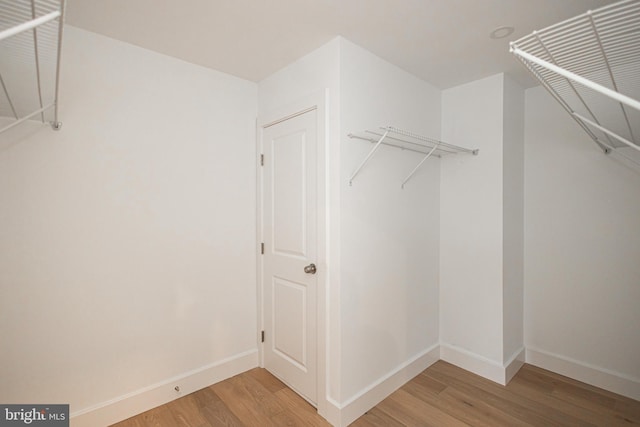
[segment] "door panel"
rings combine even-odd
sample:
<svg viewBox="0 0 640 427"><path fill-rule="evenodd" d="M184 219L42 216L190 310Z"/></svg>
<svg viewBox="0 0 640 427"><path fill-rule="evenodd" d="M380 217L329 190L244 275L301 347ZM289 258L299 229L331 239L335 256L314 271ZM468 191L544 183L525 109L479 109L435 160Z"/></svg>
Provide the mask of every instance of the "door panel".
<svg viewBox="0 0 640 427"><path fill-rule="evenodd" d="M305 179L306 175L305 148L306 139L304 132L297 132L293 134L281 136L274 140L272 144L273 202L273 249L275 253L295 255L306 257L306 196Z"/></svg>
<svg viewBox="0 0 640 427"><path fill-rule="evenodd" d="M288 281L280 278L275 277L273 281L273 299L272 297L274 323L273 328L273 348L279 357L288 359L290 363L296 364L299 369L306 371L307 360L306 355L306 349L304 343L307 318L306 314L307 290L305 285Z"/></svg>
<svg viewBox="0 0 640 427"><path fill-rule="evenodd" d="M316 318L317 282L315 274L305 273L305 267L316 262L317 226L316 202L317 192L316 184L317 112L312 110L264 128L263 133L264 164L263 169L263 230L265 249L263 261L264 306L264 324L265 328L264 359L265 367L310 402L316 404Z"/></svg>

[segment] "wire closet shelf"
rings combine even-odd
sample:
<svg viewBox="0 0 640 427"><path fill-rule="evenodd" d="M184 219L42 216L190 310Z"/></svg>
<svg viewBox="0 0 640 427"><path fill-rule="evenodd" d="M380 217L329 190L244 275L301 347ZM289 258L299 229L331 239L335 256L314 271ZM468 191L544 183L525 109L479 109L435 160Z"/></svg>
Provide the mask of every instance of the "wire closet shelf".
<svg viewBox="0 0 640 427"><path fill-rule="evenodd" d="M531 34L511 43L510 50L606 154L615 153L640 166L640 55L640 0L624 0L583 14Z"/></svg>
<svg viewBox="0 0 640 427"><path fill-rule="evenodd" d="M401 189L413 177L427 159L431 157L441 157L447 155L462 153L477 155L479 151L478 149L470 149L447 143L428 137L417 134L390 126L386 126L375 130L366 130L361 132L348 134L348 138L367 141L374 144L372 148L363 160L349 178L349 185L352 185L353 181L380 147L382 145L390 146L425 155L417 165L402 182Z"/></svg>
<svg viewBox="0 0 640 427"><path fill-rule="evenodd" d="M39 120L43 123L49 122L54 130L58 130L61 126L58 109L61 49L64 23L65 0L0 0L0 134L30 119Z"/></svg>

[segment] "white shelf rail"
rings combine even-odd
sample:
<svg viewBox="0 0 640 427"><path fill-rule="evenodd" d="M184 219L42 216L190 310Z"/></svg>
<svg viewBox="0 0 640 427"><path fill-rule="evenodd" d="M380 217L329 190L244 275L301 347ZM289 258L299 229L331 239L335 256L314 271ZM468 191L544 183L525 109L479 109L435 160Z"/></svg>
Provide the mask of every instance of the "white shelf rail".
<svg viewBox="0 0 640 427"><path fill-rule="evenodd" d="M640 103L640 22L640 0L624 0L583 14L538 31L511 43L510 50L606 154L615 153L640 166Z"/></svg>
<svg viewBox="0 0 640 427"><path fill-rule="evenodd" d="M45 124L45 113L52 109L52 119L50 123L53 129L58 130L62 127L59 118L59 97L61 53L64 22L65 0L0 0L0 84L1 92L0 115L13 121L0 128L1 133L37 116ZM43 76L45 70L50 72ZM47 88L45 81L50 83ZM43 93L48 89L49 94ZM45 104L45 97L49 101Z"/></svg>
<svg viewBox="0 0 640 427"><path fill-rule="evenodd" d="M434 139L390 126L385 127L381 127L377 130L366 130L362 132L348 134L348 138L367 141L374 144L372 148L352 174L349 179L349 185L351 185L356 177L382 145L394 147L413 152L419 153L425 155L422 159L400 184L402 189L426 161L429 157L436 157L440 158L445 155L463 153L477 155L479 151L478 149L470 149L450 144Z"/></svg>

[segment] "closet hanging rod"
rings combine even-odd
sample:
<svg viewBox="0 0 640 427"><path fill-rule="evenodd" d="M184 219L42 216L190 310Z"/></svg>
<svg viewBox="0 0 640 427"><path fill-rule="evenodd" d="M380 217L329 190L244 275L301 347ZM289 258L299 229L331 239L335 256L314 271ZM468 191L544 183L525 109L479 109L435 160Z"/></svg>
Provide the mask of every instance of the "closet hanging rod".
<svg viewBox="0 0 640 427"><path fill-rule="evenodd" d="M390 126L386 127L381 127L381 129L387 129L391 132L410 137L418 140L437 145L452 148L456 152L465 152L470 154L477 155L479 151L478 149L469 149L455 145L447 143L424 136Z"/></svg>
<svg viewBox="0 0 640 427"><path fill-rule="evenodd" d="M512 53L536 64L569 79L581 84L586 87L598 92L619 102L627 105L637 110L640 110L640 102L623 94L610 89L562 68L521 50L512 44L511 49Z"/></svg>
<svg viewBox="0 0 640 427"><path fill-rule="evenodd" d="M58 11L54 11L35 19L28 21L5 30L0 32L0 41L12 36L16 35L22 32L35 28L53 20L61 16L62 13L59 9Z"/></svg>
<svg viewBox="0 0 640 427"><path fill-rule="evenodd" d="M403 149L409 149L402 144L407 144L422 148L424 150L413 150L424 154L431 149L432 146L440 146L439 150L447 153L454 154L459 152L452 147L449 147L448 144L435 140L427 142L428 144L412 142L405 139L401 139L393 137L387 135L383 144L386 145L396 147ZM366 133L373 135L379 139L383 134L375 131L365 130ZM390 143L385 141L395 141L397 144ZM377 143L377 139L373 141Z"/></svg>
<svg viewBox="0 0 640 427"><path fill-rule="evenodd" d="M385 145L401 149L401 150L406 151L422 154L427 154L428 151L405 147L393 144L386 143L383 141L382 145ZM353 134L348 134L347 136L352 139L357 139L370 142L374 144L378 142L378 139L370 138ZM441 155L432 155L435 157L441 158Z"/></svg>

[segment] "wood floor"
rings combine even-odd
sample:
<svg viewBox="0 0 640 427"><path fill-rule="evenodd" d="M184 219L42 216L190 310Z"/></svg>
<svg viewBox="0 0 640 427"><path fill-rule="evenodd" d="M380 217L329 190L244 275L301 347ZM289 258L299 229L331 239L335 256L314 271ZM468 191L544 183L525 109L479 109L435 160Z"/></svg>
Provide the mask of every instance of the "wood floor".
<svg viewBox="0 0 640 427"><path fill-rule="evenodd" d="M452 426L640 426L640 402L611 393L530 365L525 365L507 387L501 386L440 360L353 423L352 427ZM265 370L257 368L114 425L118 427L139 427L294 426L330 426L316 412L314 408Z"/></svg>

